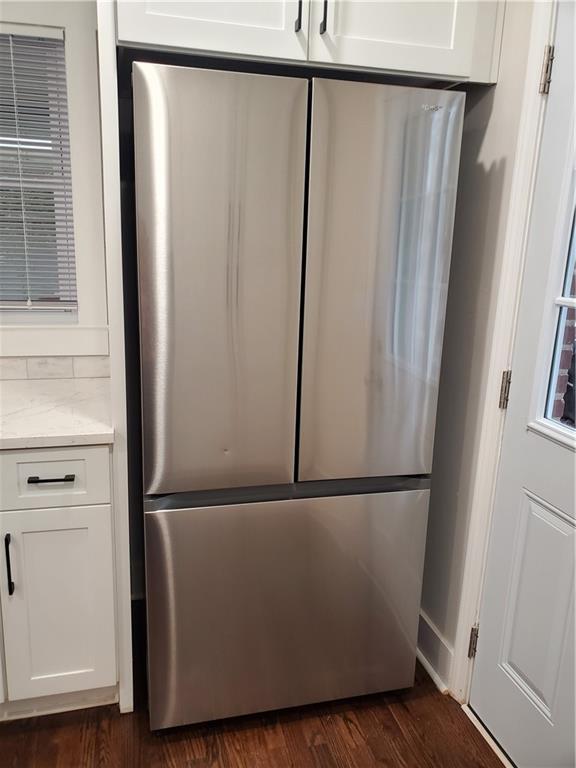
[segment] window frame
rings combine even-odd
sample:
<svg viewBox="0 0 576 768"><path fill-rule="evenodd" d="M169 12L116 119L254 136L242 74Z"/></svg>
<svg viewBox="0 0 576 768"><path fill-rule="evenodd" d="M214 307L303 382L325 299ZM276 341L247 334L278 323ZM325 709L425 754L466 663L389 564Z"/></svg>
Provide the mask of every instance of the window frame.
<svg viewBox="0 0 576 768"><path fill-rule="evenodd" d="M108 355L108 328L104 239L98 72L96 37L97 24L95 3L53 3L8 1L3 3L0 31L13 34L51 37L63 35L65 44L66 74L72 182L77 296L78 306L74 321L60 317L69 313L24 309L0 311L0 356L95 355Z"/></svg>
<svg viewBox="0 0 576 768"><path fill-rule="evenodd" d="M564 177L558 180L561 188L560 201L556 217L555 238L550 249L550 267L548 283L546 289L547 305L542 318L538 357L539 375L535 377L535 387L532 398L529 418L526 429L576 453L576 429L548 416L548 401L557 350L557 335L561 310L565 306L576 306L576 298L565 296L566 280L576 201L576 146L572 146L571 151L566 163Z"/></svg>
<svg viewBox="0 0 576 768"><path fill-rule="evenodd" d="M565 271L561 294L555 298L554 303L556 307L556 331L553 346L553 351L549 375L549 382L543 416L548 421L564 427L572 432L576 432L576 426L571 426L553 417L554 401L558 385L557 380L560 368L560 360L562 353L562 345L559 340L566 329L562 321L568 310L576 310L576 295L572 296L570 292L575 278L576 254L576 200L573 201L570 234L567 245L567 251L565 259Z"/></svg>
<svg viewBox="0 0 576 768"><path fill-rule="evenodd" d="M0 169L1 187L0 208L6 203L9 213L0 228L8 237L4 252L7 259L6 267L0 271L0 282L7 277L7 286L0 285L0 311L64 313L66 322L77 322L76 255L74 240L68 117L68 100L65 82L51 86L49 78L43 79L39 56L50 66L50 75L57 79L66 73L64 35L17 35L0 32L0 38L6 38L7 52L11 59L12 87L13 123L8 119L6 136L2 136L6 166ZM24 76L28 64L36 68L28 82ZM37 292L41 290L46 298L41 299ZM27 138L30 131L36 138ZM8 99L12 89L8 85Z"/></svg>

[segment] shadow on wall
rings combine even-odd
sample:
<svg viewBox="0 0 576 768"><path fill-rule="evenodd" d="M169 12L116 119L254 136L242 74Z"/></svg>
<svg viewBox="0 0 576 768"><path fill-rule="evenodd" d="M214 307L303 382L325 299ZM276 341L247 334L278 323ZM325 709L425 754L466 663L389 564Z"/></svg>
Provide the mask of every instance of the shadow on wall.
<svg viewBox="0 0 576 768"><path fill-rule="evenodd" d="M123 275L125 331L128 439L130 448L128 455L128 475L131 579L132 599L143 599L145 591L143 514L142 503L142 458L140 383L139 326L136 245L132 100L130 86L130 74L121 69L119 65L119 97L120 163L121 188Z"/></svg>
<svg viewBox="0 0 576 768"><path fill-rule="evenodd" d="M486 386L481 374L485 368L494 318L490 316L492 293L498 285L500 255L497 249L498 233L502 211L506 164L505 158L494 162L487 168L480 158L486 127L493 109L495 88L478 87L467 94L467 99L462 148L440 385L422 605L442 634L451 640L455 635L461 589L469 519L466 511L470 503L469 492L475 467L475 435L479 429L479 404Z"/></svg>

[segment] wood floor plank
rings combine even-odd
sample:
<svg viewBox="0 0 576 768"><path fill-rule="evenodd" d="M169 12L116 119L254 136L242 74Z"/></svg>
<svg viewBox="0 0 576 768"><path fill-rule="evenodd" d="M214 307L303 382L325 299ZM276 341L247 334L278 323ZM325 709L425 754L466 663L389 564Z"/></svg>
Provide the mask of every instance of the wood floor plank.
<svg viewBox="0 0 576 768"><path fill-rule="evenodd" d="M139 706L133 714L120 715L116 707L104 707L0 724L0 768L501 768L500 762L456 702L440 694L424 671L418 668L415 688L395 693L365 697L315 706L151 733L145 706Z"/></svg>
<svg viewBox="0 0 576 768"><path fill-rule="evenodd" d="M311 745L309 748L316 768L339 768L340 764L337 761L337 757L333 755L331 748L326 744L319 744L317 745Z"/></svg>
<svg viewBox="0 0 576 768"><path fill-rule="evenodd" d="M373 759L373 764L385 768L420 768L420 756L411 743L404 736L398 724L392 716L387 706L383 707L371 707L361 709L358 714L363 731L366 735L368 747Z"/></svg>
<svg viewBox="0 0 576 768"><path fill-rule="evenodd" d="M453 702L446 697L434 698L434 707L430 706L430 696L418 697L412 693L404 698L399 698L389 704L389 711L399 726L406 740L411 743L419 758L422 768L436 768L439 764L446 768L487 768L493 765L493 754L490 749L488 754L485 749L486 743L475 729L464 728L461 718L465 714L452 706ZM465 735L467 740L465 754L460 750L453 749L453 744ZM483 761L486 756L488 763Z"/></svg>

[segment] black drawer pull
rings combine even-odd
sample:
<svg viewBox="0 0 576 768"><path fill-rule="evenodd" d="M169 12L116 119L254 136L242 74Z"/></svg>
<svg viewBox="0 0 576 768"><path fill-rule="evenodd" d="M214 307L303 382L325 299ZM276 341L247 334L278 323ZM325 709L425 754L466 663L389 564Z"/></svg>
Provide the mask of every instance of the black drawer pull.
<svg viewBox="0 0 576 768"><path fill-rule="evenodd" d="M296 33L302 30L302 6L303 0L299 0L298 5L298 13L297 18L294 25L294 30Z"/></svg>
<svg viewBox="0 0 576 768"><path fill-rule="evenodd" d="M327 27L328 5L328 0L324 0L323 5L323 17L320 26L319 31L321 35L325 34Z"/></svg>
<svg viewBox="0 0 576 768"><path fill-rule="evenodd" d="M4 538L5 549L6 563L7 575L8 593L10 596L14 594L15 589L15 585L12 579L11 565L10 556L10 550L11 534L7 533Z"/></svg>
<svg viewBox="0 0 576 768"><path fill-rule="evenodd" d="M28 485L29 484L60 483L63 482L67 483L71 483L75 481L75 474L67 474L63 477L49 478L41 478L38 476L29 476L27 480Z"/></svg>

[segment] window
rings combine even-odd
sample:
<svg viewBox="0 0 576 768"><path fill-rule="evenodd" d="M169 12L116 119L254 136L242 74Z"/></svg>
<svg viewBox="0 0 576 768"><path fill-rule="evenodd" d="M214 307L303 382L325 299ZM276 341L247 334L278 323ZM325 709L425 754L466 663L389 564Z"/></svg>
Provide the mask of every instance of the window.
<svg viewBox="0 0 576 768"><path fill-rule="evenodd" d="M575 324L576 314L576 210L573 215L571 236L562 295L555 300L558 308L558 318L554 353L546 409L546 418L559 422L574 429L575 425L575 376L576 330Z"/></svg>
<svg viewBox="0 0 576 768"><path fill-rule="evenodd" d="M77 300L66 74L63 39L0 33L0 310L58 310L73 313L77 308Z"/></svg>

